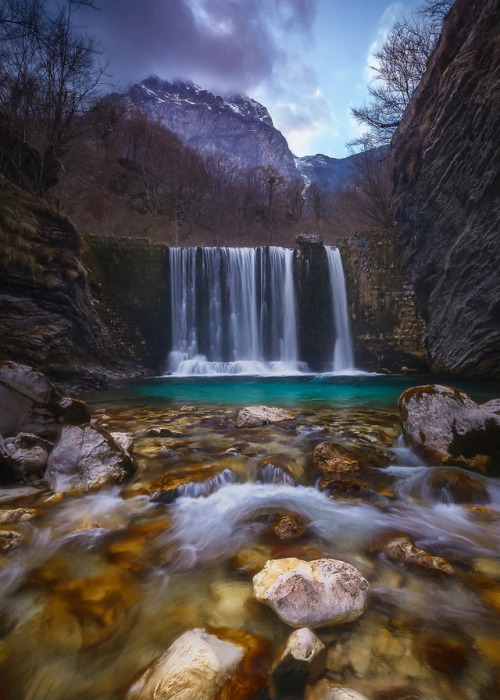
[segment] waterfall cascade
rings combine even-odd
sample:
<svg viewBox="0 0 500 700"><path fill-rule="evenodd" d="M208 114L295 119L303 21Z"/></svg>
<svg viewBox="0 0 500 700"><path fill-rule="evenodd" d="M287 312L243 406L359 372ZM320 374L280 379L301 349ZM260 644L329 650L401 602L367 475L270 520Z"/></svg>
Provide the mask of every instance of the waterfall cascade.
<svg viewBox="0 0 500 700"><path fill-rule="evenodd" d="M218 247L171 247L170 252L170 268L172 343L167 366L168 372L180 375L251 374L290 374L309 371L307 365L299 361L297 333L297 307L293 268L294 250L280 247L240 248ZM347 372L354 367L342 263L338 249L326 247L332 292L336 336L333 367L335 372Z"/></svg>
<svg viewBox="0 0 500 700"><path fill-rule="evenodd" d="M171 313L172 317L172 348L168 360L168 371L177 374L239 374L294 373L308 369L298 361L295 293L293 275L293 250L279 247L245 248L213 247L198 248L170 248Z"/></svg>
<svg viewBox="0 0 500 700"><path fill-rule="evenodd" d="M328 262L330 279L332 290L334 321L335 331L335 341L333 357L333 371L336 373L344 372L349 374L354 368L354 361L345 283L345 279L340 252L338 248L327 246L326 250Z"/></svg>

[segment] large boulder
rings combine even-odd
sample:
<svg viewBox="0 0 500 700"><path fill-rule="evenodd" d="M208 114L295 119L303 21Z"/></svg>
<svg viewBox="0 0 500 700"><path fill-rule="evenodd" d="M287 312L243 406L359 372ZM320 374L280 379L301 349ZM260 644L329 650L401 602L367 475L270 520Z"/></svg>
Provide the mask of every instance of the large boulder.
<svg viewBox="0 0 500 700"><path fill-rule="evenodd" d="M269 560L262 570L253 577L254 594L258 600L272 608L283 622L293 627L306 627L316 628L339 624L356 620L364 613L368 605L370 587L368 582L355 567L344 562L332 559L321 559L309 562L293 558Z"/></svg>
<svg viewBox="0 0 500 700"><path fill-rule="evenodd" d="M104 430L91 425L79 426L64 426L52 452L49 457L47 469L44 475L44 480L54 492L61 492L75 489L87 491L122 482L133 470L133 463L130 457L116 441Z"/></svg>
<svg viewBox="0 0 500 700"><path fill-rule="evenodd" d="M398 405L403 433L406 444L431 465L439 465L460 457L466 461L471 459L476 455L487 455L495 461L500 460L500 419L496 402L479 406L465 393L455 388L439 385L416 386L404 392L400 398ZM471 461L468 466L474 466Z"/></svg>
<svg viewBox="0 0 500 700"><path fill-rule="evenodd" d="M58 434L62 424L76 425L88 422L90 418L89 407L83 402L66 396L44 375L27 366L11 362L4 362L0 367L0 433L5 437L14 436L21 432L47 436L54 436Z"/></svg>
<svg viewBox="0 0 500 700"><path fill-rule="evenodd" d="M263 406L249 406L240 410L237 417L236 422L237 427L254 427L295 419L295 414L280 408Z"/></svg>
<svg viewBox="0 0 500 700"><path fill-rule="evenodd" d="M166 652L155 661L131 687L126 696L126 700L193 700L215 700L224 697L233 700L242 700L253 697L256 689L251 681L247 684L232 682L233 676L241 673L245 658L253 652L246 644L250 635L240 635L247 638L241 643L224 640L201 629L195 629L185 633L174 642Z"/></svg>

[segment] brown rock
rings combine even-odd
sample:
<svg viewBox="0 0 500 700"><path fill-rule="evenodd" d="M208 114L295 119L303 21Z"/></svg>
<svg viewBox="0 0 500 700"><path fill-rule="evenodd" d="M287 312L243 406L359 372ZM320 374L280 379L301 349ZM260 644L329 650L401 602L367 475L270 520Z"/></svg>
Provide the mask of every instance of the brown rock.
<svg viewBox="0 0 500 700"><path fill-rule="evenodd" d="M274 522L270 529L270 531L282 541L290 541L299 539L307 533L308 522L296 514L290 513L280 513L275 516Z"/></svg>
<svg viewBox="0 0 500 700"><path fill-rule="evenodd" d="M333 442L322 442L315 447L313 454L313 461L316 468L323 474L342 474L348 472L355 472L359 471L360 467L358 460L353 457L345 448Z"/></svg>
<svg viewBox="0 0 500 700"><path fill-rule="evenodd" d="M443 558L431 555L415 546L407 538L399 538L387 544L383 550L389 559L397 562L406 564L411 567L427 572L439 573L449 575L454 575L454 568Z"/></svg>

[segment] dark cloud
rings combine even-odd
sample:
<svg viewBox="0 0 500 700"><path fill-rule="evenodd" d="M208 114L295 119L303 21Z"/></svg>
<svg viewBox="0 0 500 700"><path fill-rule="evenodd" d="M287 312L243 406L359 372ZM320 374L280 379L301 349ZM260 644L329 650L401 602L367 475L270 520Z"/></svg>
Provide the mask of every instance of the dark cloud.
<svg viewBox="0 0 500 700"><path fill-rule="evenodd" d="M307 36L314 18L317 0L97 0L98 10L85 10L83 21L100 38L103 51L110 60L110 69L115 79L122 85L139 80L153 72L163 78L187 77L207 87L229 90L249 90L271 80L278 67L291 59L285 47L290 45L291 38L297 41Z"/></svg>

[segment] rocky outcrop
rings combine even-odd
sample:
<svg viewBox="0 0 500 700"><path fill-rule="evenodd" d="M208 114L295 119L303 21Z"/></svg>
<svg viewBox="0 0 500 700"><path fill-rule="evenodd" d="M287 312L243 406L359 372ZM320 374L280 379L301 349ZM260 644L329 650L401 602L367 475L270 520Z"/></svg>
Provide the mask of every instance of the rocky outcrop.
<svg viewBox="0 0 500 700"><path fill-rule="evenodd" d="M240 428L249 427L254 427L295 419L295 414L280 408L263 406L249 406L240 410L237 416L236 422L236 426Z"/></svg>
<svg viewBox="0 0 500 700"><path fill-rule="evenodd" d="M113 99L142 110L172 131L188 145L204 151L210 150L225 154L240 167L272 166L288 178L298 178L299 174L295 166L294 158L283 135L276 129L266 108L255 100L241 95L221 97L187 81L170 82L151 76L140 83L135 85L124 95L112 95Z"/></svg>
<svg viewBox="0 0 500 700"><path fill-rule="evenodd" d="M368 605L370 588L369 584L355 567L344 562L331 559L324 559L308 562L293 558L269 560L263 569L253 579L254 594L259 601L266 604L273 609L283 622L294 627L306 627L315 628L339 624L356 620L364 613Z"/></svg>
<svg viewBox="0 0 500 700"><path fill-rule="evenodd" d="M341 252L346 282L346 287L356 365L366 370L377 371L384 369L394 372L399 372L406 368L410 370L425 370L427 366L423 339L425 324L418 309L416 296L411 283L403 270L400 250L395 240L394 232L389 230L375 230L368 232L351 234L338 240L338 246Z"/></svg>
<svg viewBox="0 0 500 700"><path fill-rule="evenodd" d="M51 489L57 493L75 489L87 491L93 490L106 486L123 482L133 469L133 464L131 458L115 440L104 430L91 425L79 426L65 426L62 430L60 435L48 460L47 470L44 475L44 480Z"/></svg>
<svg viewBox="0 0 500 700"><path fill-rule="evenodd" d="M91 358L108 358L111 349L109 335L100 320L90 294L86 273L80 258L80 241L79 234L69 220L55 211L44 201L0 174L0 186L2 193L0 215L0 357L47 367L77 361L89 363ZM28 169L27 173L17 173L16 181L28 186L35 174L33 170L40 159L25 153L22 162ZM0 162L5 154L6 142L0 129Z"/></svg>
<svg viewBox="0 0 500 700"><path fill-rule="evenodd" d="M405 443L430 464L437 465L459 459L465 460L469 466L474 466L473 459L478 455L484 455L490 458L490 466L498 468L500 464L500 415L495 412L496 404L479 406L466 393L454 388L440 385L429 385L410 388L401 395L398 405Z"/></svg>
<svg viewBox="0 0 500 700"><path fill-rule="evenodd" d="M427 323L425 341L432 370L453 375L500 377L500 247L498 241L500 217L500 5L498 0L457 0L448 15L437 47L428 64L426 72L393 138L394 180L394 210L398 223L398 240L403 250L405 264L414 282L420 308Z"/></svg>

